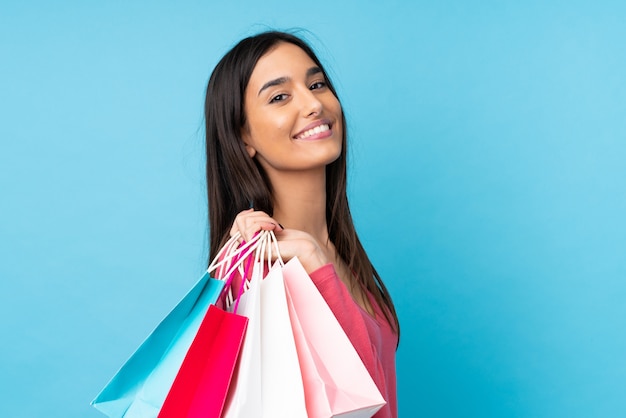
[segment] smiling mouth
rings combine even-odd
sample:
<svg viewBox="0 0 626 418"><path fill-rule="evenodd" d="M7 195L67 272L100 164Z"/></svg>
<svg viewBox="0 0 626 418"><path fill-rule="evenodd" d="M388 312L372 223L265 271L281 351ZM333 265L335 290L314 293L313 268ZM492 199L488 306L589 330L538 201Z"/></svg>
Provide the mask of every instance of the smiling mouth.
<svg viewBox="0 0 626 418"><path fill-rule="evenodd" d="M324 132L330 130L331 126L330 124L322 124L315 127L305 131L300 134L296 136L296 139L305 139L319 133Z"/></svg>

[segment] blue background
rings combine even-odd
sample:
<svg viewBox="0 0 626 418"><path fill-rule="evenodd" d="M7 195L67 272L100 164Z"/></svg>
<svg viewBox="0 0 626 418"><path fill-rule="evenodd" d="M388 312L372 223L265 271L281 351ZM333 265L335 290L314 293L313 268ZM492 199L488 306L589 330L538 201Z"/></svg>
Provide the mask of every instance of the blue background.
<svg viewBox="0 0 626 418"><path fill-rule="evenodd" d="M626 417L626 218L626 7L621 1L319 1L315 3L266 1L116 1L2 2L0 15L0 417L99 417L89 402L151 330L201 275L207 253L202 151L202 109L205 84L216 61L241 37L269 28L304 27L334 77L350 124L350 196L355 219L365 246L393 294L404 329L397 359L400 417Z"/></svg>

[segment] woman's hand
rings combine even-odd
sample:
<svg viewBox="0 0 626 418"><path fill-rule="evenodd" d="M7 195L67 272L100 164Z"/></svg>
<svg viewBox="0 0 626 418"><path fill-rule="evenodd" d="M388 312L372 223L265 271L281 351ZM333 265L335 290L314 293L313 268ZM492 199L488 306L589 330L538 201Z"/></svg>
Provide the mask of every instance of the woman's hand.
<svg viewBox="0 0 626 418"><path fill-rule="evenodd" d="M264 212L260 211L255 211L252 208L241 212L237 215L230 231L230 235L231 237L238 232L241 234L243 240L247 242L252 240L252 239L256 233L262 230L271 230L275 232L282 231L283 229L281 225L276 221Z"/></svg>
<svg viewBox="0 0 626 418"><path fill-rule="evenodd" d="M297 256L307 273L311 273L329 262L328 258L319 244L311 235L305 232L292 229L284 229L276 234L279 250L282 258L286 261Z"/></svg>
<svg viewBox="0 0 626 418"><path fill-rule="evenodd" d="M329 259L325 252L313 236L303 231L292 229L285 229L279 223L264 212L250 209L238 214L234 222L230 232L231 237L238 232L241 233L243 240L250 241L256 233L262 230L270 230L274 232L278 242L278 247L282 258L286 261L297 256L308 274L328 263Z"/></svg>

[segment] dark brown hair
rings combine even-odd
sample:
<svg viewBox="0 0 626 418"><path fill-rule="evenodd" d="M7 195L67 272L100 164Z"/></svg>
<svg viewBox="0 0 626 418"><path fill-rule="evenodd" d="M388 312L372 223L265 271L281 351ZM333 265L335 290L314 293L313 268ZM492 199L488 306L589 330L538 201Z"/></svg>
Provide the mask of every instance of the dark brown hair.
<svg viewBox="0 0 626 418"><path fill-rule="evenodd" d="M309 45L301 39L286 32L268 31L242 40L226 54L216 66L208 83L205 106L206 140L206 169L209 228L209 262L213 259L228 237L232 223L239 212L251 207L273 215L273 200L270 183L260 165L249 157L240 134L246 120L244 109L245 90L258 60L278 44L282 42L294 44L303 50L322 71L328 87L337 98L336 92L324 68ZM357 235L350 212L347 196L347 169L346 122L342 112L343 139L341 156L326 167L326 191L327 195L326 214L329 236L339 255L347 264L360 284L370 292L381 307L390 325L399 333L399 325L397 315L389 293L370 261Z"/></svg>

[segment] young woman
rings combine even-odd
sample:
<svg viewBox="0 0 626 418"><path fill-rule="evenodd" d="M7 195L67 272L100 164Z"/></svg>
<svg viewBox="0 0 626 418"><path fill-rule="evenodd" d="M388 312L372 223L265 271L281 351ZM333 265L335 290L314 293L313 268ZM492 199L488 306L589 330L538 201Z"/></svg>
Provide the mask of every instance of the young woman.
<svg viewBox="0 0 626 418"><path fill-rule="evenodd" d="M346 191L346 122L336 92L319 60L309 46L299 38L287 33L271 31L244 39L225 55L213 71L208 84L205 107L206 131L206 166L210 235L210 261L228 238L239 231L247 241L259 230L274 230L284 260L297 256L335 315L360 356L387 403L374 417L397 417L395 354L399 336L398 319L389 293L367 256L357 236L350 213Z"/></svg>

